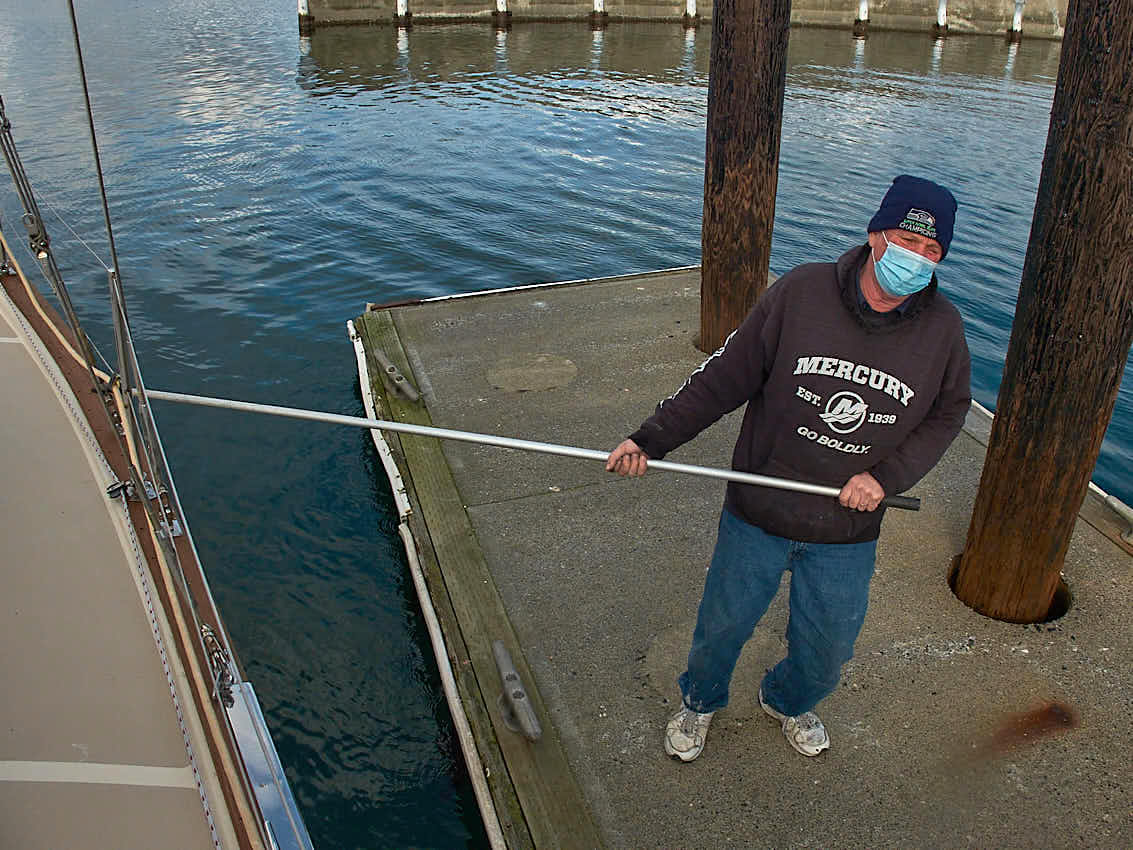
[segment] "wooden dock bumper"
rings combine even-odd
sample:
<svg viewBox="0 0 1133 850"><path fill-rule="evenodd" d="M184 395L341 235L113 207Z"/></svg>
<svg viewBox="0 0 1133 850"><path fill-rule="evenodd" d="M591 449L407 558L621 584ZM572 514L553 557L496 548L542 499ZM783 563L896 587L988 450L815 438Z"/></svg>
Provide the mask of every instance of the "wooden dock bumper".
<svg viewBox="0 0 1133 850"><path fill-rule="evenodd" d="M503 835L509 848L601 848L601 840L493 580L438 439L388 433L384 437L396 461L411 508L407 518L455 677L460 699L474 735ZM433 425L424 399L414 401L383 378L390 364L413 385L417 384L390 310L367 312L352 322L366 352L367 374L360 378L369 382L379 417L419 425ZM525 685L527 694L544 732L535 742L508 728L498 706L503 689L493 651L493 641L502 641Z"/></svg>

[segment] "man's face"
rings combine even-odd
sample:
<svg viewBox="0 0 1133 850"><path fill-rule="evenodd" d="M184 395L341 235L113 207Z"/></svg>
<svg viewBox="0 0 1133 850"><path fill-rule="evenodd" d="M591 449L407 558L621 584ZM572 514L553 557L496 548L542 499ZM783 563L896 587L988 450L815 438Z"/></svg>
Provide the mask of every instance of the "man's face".
<svg viewBox="0 0 1133 850"><path fill-rule="evenodd" d="M915 252L933 262L939 262L943 253L941 246L936 240L901 229L897 228L879 232L872 232L868 234L869 243L875 257L881 257L886 247L886 239L891 243Z"/></svg>

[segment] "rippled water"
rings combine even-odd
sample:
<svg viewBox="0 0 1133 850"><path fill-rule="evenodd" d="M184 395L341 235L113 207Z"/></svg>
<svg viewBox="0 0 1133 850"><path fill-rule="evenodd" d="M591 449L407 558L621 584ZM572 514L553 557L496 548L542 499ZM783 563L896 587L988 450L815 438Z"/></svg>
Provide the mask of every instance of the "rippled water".
<svg viewBox="0 0 1133 850"><path fill-rule="evenodd" d="M698 263L709 32L668 25L618 25L599 35L574 24L517 26L506 35L478 25L323 30L301 43L292 0L182 0L155 7L137 0L92 0L77 5L134 334L149 386L360 414L353 358L343 325L371 302ZM351 431L179 407L157 409L168 454L218 601L260 698L310 831L319 847L480 846L484 840L404 565L386 482L364 435ZM940 277L966 318L977 399L994 407L1030 225L1059 54L1058 44L1031 41L1012 48L993 38L948 39L879 33L855 42L846 32L797 29L791 39L772 270L836 255L858 240L892 174L909 171L936 176L954 188L961 202L957 238ZM64 1L48 0L5 11L0 40L0 89L65 272L93 336L109 351L102 270L78 238L107 255ZM1095 480L1132 502L1133 394L1126 380ZM18 205L5 179L0 204L8 235L18 238Z"/></svg>

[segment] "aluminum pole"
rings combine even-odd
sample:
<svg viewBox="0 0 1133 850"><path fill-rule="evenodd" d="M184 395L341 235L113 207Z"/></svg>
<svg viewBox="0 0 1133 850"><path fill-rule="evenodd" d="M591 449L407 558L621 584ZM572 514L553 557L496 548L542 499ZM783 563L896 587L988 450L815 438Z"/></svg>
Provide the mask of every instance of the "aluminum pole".
<svg viewBox="0 0 1133 850"><path fill-rule="evenodd" d="M457 430L336 414L310 410L147 389L144 394L150 399L285 417L367 429L373 429L488 445L504 448L606 462L610 452ZM840 488L736 471L656 460L649 460L648 469L682 473L734 482L837 498ZM920 500L914 497L888 496L882 500L882 506L912 510L920 510Z"/></svg>

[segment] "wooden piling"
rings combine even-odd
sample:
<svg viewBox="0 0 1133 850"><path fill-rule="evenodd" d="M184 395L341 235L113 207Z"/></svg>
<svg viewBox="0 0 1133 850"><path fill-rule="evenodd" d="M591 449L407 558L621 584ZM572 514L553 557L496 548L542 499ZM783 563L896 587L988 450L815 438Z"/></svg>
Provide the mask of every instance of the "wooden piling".
<svg viewBox="0 0 1133 850"><path fill-rule="evenodd" d="M709 81L702 237L702 273L699 347L706 352L716 350L743 319L767 286L776 191L790 15L790 0L719 0L714 7Z"/></svg>
<svg viewBox="0 0 1133 850"><path fill-rule="evenodd" d="M959 599L987 616L1014 622L1036 622L1046 619L1060 585L1060 571L1116 399L1133 334L1133 103L1133 0L1082 0L1071 3L1034 217L996 416L965 548L953 571L952 586Z"/></svg>

